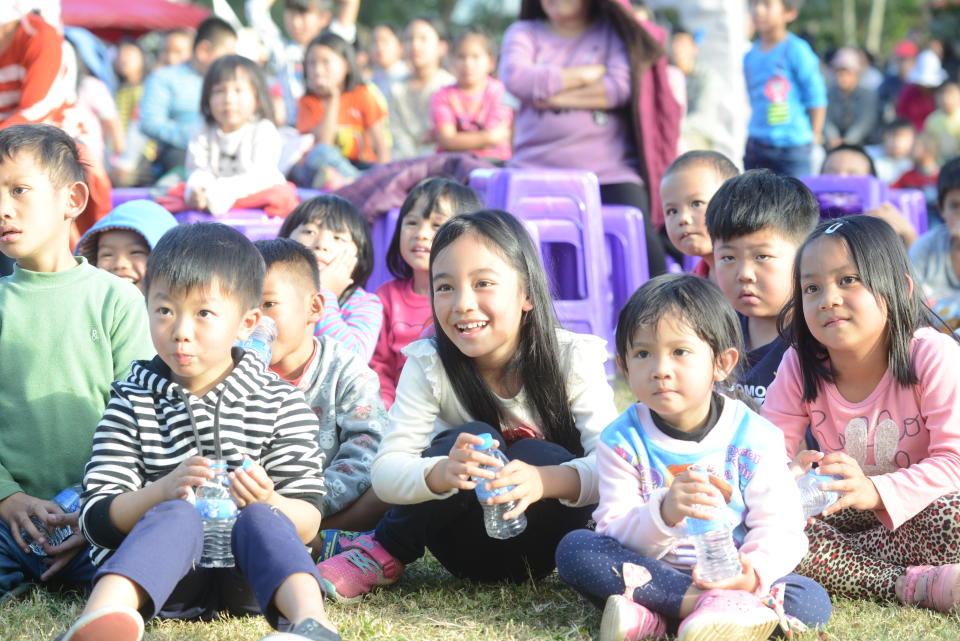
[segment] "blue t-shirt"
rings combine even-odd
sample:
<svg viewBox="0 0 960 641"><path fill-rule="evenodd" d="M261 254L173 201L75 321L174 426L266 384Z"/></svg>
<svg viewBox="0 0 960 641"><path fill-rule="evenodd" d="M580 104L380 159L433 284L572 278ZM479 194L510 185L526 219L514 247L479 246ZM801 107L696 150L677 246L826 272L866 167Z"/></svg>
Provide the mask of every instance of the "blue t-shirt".
<svg viewBox="0 0 960 641"><path fill-rule="evenodd" d="M827 103L825 83L819 69L820 61L808 43L789 32L783 41L767 51L762 50L759 39L744 57L744 71L752 112L748 130L750 137L764 143L779 147L790 147L810 144L813 140L813 133L807 109L825 107Z"/></svg>

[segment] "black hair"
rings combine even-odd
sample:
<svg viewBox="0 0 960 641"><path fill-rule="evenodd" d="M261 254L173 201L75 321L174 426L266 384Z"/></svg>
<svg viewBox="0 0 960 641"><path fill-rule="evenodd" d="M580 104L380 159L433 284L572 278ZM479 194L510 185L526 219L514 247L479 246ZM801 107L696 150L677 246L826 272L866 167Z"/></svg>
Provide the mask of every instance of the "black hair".
<svg viewBox="0 0 960 641"><path fill-rule="evenodd" d="M430 26L436 33L440 41L447 41L448 35L446 27L440 20L435 17L427 15L418 15L409 19L406 24L404 30L404 36L412 24L416 22L422 22Z"/></svg>
<svg viewBox="0 0 960 641"><path fill-rule="evenodd" d="M319 270L313 253L302 244L289 238L272 239L255 241L254 245L263 258L267 273L273 266L278 266L289 271L299 283L304 290L314 293L320 291L320 283Z"/></svg>
<svg viewBox="0 0 960 641"><path fill-rule="evenodd" d="M840 143L826 151L820 171L824 174L824 169L830 156L835 153L844 151L858 154L862 156L867 160L869 175L876 177L877 173L874 161L870 155L863 146L854 144L844 143Z"/></svg>
<svg viewBox="0 0 960 641"><path fill-rule="evenodd" d="M914 132L915 128L910 120L903 118L897 118L886 125L883 129L883 134L885 135L901 129L908 129L912 132Z"/></svg>
<svg viewBox="0 0 960 641"><path fill-rule="evenodd" d="M194 38L193 49L195 50L201 42L205 41L209 42L212 46L217 46L229 39L237 39L237 34L233 27L223 19L215 16L211 16L202 21L198 27Z"/></svg>
<svg viewBox="0 0 960 641"><path fill-rule="evenodd" d="M239 55L226 55L218 58L211 64L204 76L201 93L201 112L208 125L216 124L210 105L210 99L215 88L221 83L238 78L238 73L242 71L252 85L257 102L256 117L273 122L274 116L273 103L263 71L255 62Z"/></svg>
<svg viewBox="0 0 960 641"><path fill-rule="evenodd" d="M637 332L642 327L656 328L663 319L671 318L681 322L688 327L710 347L714 362L720 354L732 348L736 349L741 358L726 380L721 382L722 391L729 395L735 384L744 352L741 326L737 314L720 289L709 280L690 274L664 274L649 280L634 293L620 312L615 335L616 350L619 365L626 374L629 352Z"/></svg>
<svg viewBox="0 0 960 641"><path fill-rule="evenodd" d="M284 0L284 10L288 10L300 13L305 13L315 9L321 13L328 13L332 11L333 4L331 0Z"/></svg>
<svg viewBox="0 0 960 641"><path fill-rule="evenodd" d="M352 282L339 297L339 303L344 304L358 288L365 286L373 269L373 250L368 223L350 201L332 194L324 194L302 202L285 218L277 238L289 238L295 229L304 224L313 223L332 232L349 232L357 249L357 261L351 276Z"/></svg>
<svg viewBox="0 0 960 641"><path fill-rule="evenodd" d="M80 159L76 141L59 128L48 124L27 123L10 126L0 131L0 158L7 160L12 159L21 152L27 152L33 155L36 163L44 169L53 185L61 188L76 182L86 183L85 165Z"/></svg>
<svg viewBox="0 0 960 641"><path fill-rule="evenodd" d="M524 225L509 213L497 210L483 210L478 212L453 217L442 226L435 237L430 256L431 282L435 259L448 246L468 234L502 256L506 263L515 269L532 309L523 313L520 324L518 349L501 373L502 380L519 379L532 409L540 419L545 440L561 445L576 456L582 456L583 451L567 394L565 375L560 366L557 333L558 323L539 253ZM437 331L434 339L439 357L459 401L473 418L500 429L506 419L494 394L479 372L473 359L463 354L444 332L434 304L433 320Z"/></svg>
<svg viewBox="0 0 960 641"><path fill-rule="evenodd" d="M955 190L960 190L960 156L947 161L941 168L937 180L937 204L942 209L948 192Z"/></svg>
<svg viewBox="0 0 960 641"><path fill-rule="evenodd" d="M914 274L903 243L891 226L880 218L863 215L854 215L826 221L817 226L797 251L793 269L793 295L778 316L778 328L782 336L797 352L803 385L803 400L810 403L817 399L820 382L835 382L835 373L829 363L827 350L811 333L803 313L803 288L800 269L804 252L814 243L826 238L843 242L863 284L886 310L886 333L889 339L888 368L896 382L903 387L915 385L919 380L911 358L910 343L916 329L930 325L934 314L923 300L920 282ZM912 279L913 287L907 285L907 276Z"/></svg>
<svg viewBox="0 0 960 641"><path fill-rule="evenodd" d="M735 239L766 229L771 229L799 245L819 221L820 209L817 199L803 183L795 178L776 174L766 169L753 169L726 181L712 197L706 211L706 222L709 233L714 243Z"/></svg>
<svg viewBox="0 0 960 641"><path fill-rule="evenodd" d="M720 152L709 150L693 150L685 153L675 159L663 173L663 179L675 172L699 165L705 165L714 170L719 177L724 181L739 175L740 171L734 163L726 156Z"/></svg>
<svg viewBox="0 0 960 641"><path fill-rule="evenodd" d="M318 46L323 46L330 49L346 61L347 73L344 82L343 92L351 91L362 82L362 76L356 60L356 55L353 45L337 35L329 31L324 31L310 41L304 51L304 69L306 74L308 56L311 49Z"/></svg>
<svg viewBox="0 0 960 641"><path fill-rule="evenodd" d="M234 299L242 311L258 307L261 298L265 271L264 262L260 254L249 240L240 232L226 225L218 223L200 223L173 227L163 235L149 255L144 280L144 293L147 298L151 287L156 281L166 284L171 290L186 293L196 289L204 290L216 283L224 294Z"/></svg>
<svg viewBox="0 0 960 641"><path fill-rule="evenodd" d="M480 40L484 48L492 60L496 63L498 53L496 45L489 32L481 26L477 25L471 25L458 32L453 41L452 48L454 52L460 47L463 42L471 38L476 38Z"/></svg>
<svg viewBox="0 0 960 641"><path fill-rule="evenodd" d="M640 150L644 148L640 125L638 121L640 94L639 83L644 71L649 68L666 55L663 47L634 16L631 10L624 6L617 0L587 0L590 4L590 20L604 20L616 34L626 49L630 66L631 91L628 109L631 139L640 158L640 175L649 183L649 173ZM522 0L518 20L548 20L542 7L541 0Z"/></svg>
<svg viewBox="0 0 960 641"><path fill-rule="evenodd" d="M409 192L400 209L395 227L386 256L386 264L391 274L397 279L406 280L413 277L413 270L404 260L400 251L400 237L404 219L416 206L422 205L422 218L426 219L433 215L440 206L445 206L451 217L461 214L474 212L483 208L483 204L474 190L458 182L440 177L431 177L420 182Z"/></svg>
<svg viewBox="0 0 960 641"><path fill-rule="evenodd" d="M784 7L789 10L791 9L796 11L799 13L802 9L805 3L805 0L781 0Z"/></svg>

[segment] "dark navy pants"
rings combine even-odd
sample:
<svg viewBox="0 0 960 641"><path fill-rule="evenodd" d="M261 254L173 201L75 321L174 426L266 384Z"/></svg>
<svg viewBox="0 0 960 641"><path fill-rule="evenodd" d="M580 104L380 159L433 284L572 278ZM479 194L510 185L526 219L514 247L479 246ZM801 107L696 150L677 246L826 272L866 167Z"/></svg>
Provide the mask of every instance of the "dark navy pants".
<svg viewBox="0 0 960 641"><path fill-rule="evenodd" d="M749 138L746 145L744 160L744 168L748 170L765 168L784 175L798 177L812 174L812 144L787 147L779 147L770 145L753 138Z"/></svg>
<svg viewBox="0 0 960 641"><path fill-rule="evenodd" d="M677 623L682 597L693 582L690 574L657 560L642 556L626 548L614 538L587 530L578 530L568 534L559 544L556 554L557 569L562 580L601 609L610 595L625 593L622 565L629 563L646 568L652 577L649 582L633 590L633 600L673 622ZM784 602L785 613L798 619L809 627L824 627L831 616L833 606L825 589L813 580L799 575L791 574L773 583L786 583Z"/></svg>
<svg viewBox="0 0 960 641"><path fill-rule="evenodd" d="M45 558L22 550L16 543L6 523L0 520L0 596L26 582L40 582L40 576L50 568L44 562ZM96 570L89 557L89 547L86 545L56 574L45 584L54 587L80 587L86 590Z"/></svg>
<svg viewBox="0 0 960 641"><path fill-rule="evenodd" d="M544 499L528 507L526 512L528 523L526 530L517 536L506 540L493 539L486 534L481 506L473 491L461 491L448 498L390 508L376 528L376 539L394 556L406 565L423 556L425 547L455 576L481 581L511 580L519 582L548 575L555 567L554 553L561 538L570 531L585 526L595 506L572 508L564 506L557 499ZM542 440L529 438L518 441L509 446L501 446L508 459L519 459L533 466L555 465L574 459L573 455L562 446ZM475 422L441 432L422 453L423 457L447 456L461 431L475 434L490 433L499 443L504 444L504 438L497 430L484 423Z"/></svg>
<svg viewBox="0 0 960 641"><path fill-rule="evenodd" d="M202 521L196 509L184 500L173 500L158 504L146 513L134 527L117 550L98 570L94 581L107 574L121 575L136 583L148 594L149 600L141 609L144 618L213 619L220 610L236 615L264 613L271 625L277 629L282 617L271 604L274 594L284 580L295 573L309 573L319 581L315 567L292 522L281 511L262 503L251 504L240 511L232 533L232 545L236 563L236 568L197 568L203 545Z"/></svg>

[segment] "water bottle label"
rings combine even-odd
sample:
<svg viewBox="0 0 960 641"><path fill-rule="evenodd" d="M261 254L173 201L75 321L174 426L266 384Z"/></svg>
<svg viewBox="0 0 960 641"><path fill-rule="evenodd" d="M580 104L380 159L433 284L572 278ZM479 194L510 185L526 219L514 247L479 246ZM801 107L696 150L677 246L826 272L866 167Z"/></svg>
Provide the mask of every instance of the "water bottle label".
<svg viewBox="0 0 960 641"><path fill-rule="evenodd" d="M196 503L196 507L202 518L222 519L235 518L238 512L237 504L231 499L227 498L197 498Z"/></svg>
<svg viewBox="0 0 960 641"><path fill-rule="evenodd" d="M80 494L75 491L71 488L69 488L62 491L55 496L53 500L60 506L64 513L70 513L78 511L80 508Z"/></svg>
<svg viewBox="0 0 960 641"><path fill-rule="evenodd" d="M475 492L479 501L484 502L490 498L502 495L512 490L516 486L509 486L493 489L487 489L486 484L491 480L478 478L474 479L477 483L475 490Z"/></svg>

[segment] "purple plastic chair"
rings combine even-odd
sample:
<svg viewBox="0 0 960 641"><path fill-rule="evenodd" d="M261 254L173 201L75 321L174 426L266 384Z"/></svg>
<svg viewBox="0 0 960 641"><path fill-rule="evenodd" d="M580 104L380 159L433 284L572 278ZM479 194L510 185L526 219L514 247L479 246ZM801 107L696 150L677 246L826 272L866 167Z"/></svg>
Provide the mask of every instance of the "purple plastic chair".
<svg viewBox="0 0 960 641"><path fill-rule="evenodd" d="M643 213L638 209L629 206L613 205L603 205L602 214L607 253L607 270L612 298L612 309L611 327L615 329L619 313L633 292L649 279Z"/></svg>
<svg viewBox="0 0 960 641"><path fill-rule="evenodd" d="M475 191L481 201L485 201L487 189L490 180L493 175L499 169L484 168L479 169L475 169L470 173L469 182L469 187Z"/></svg>
<svg viewBox="0 0 960 641"><path fill-rule="evenodd" d="M180 224L192 224L202 222L217 222L230 226L244 234L251 241L270 239L276 238L285 218L268 216L261 210L234 209L221 216L216 217L206 212L189 210L173 214Z"/></svg>
<svg viewBox="0 0 960 641"><path fill-rule="evenodd" d="M592 334L611 340L611 309L612 297L607 280L604 237L598 180L592 172L536 169L493 169L488 177L478 175L478 188L486 177L486 206L509 211L526 223L537 228L542 258L555 291L555 308L562 324L575 331Z"/></svg>
<svg viewBox="0 0 960 641"><path fill-rule="evenodd" d="M386 257L399 213L399 208L393 208L383 215L377 218L371 226L371 240L373 248L374 267L365 287L366 291L374 291L378 287L393 278L386 264Z"/></svg>
<svg viewBox="0 0 960 641"><path fill-rule="evenodd" d="M111 201L112 209L128 201L140 199L150 199L150 189L145 187L136 187L134 188L115 188L111 189Z"/></svg>
<svg viewBox="0 0 960 641"><path fill-rule="evenodd" d="M801 177L802 182L816 195L821 206L821 218L825 219L861 213L878 207L887 200L887 185L874 176L850 176L821 175Z"/></svg>
<svg viewBox="0 0 960 641"><path fill-rule="evenodd" d="M912 224L918 235L924 234L928 230L927 207L925 195L922 190L914 189L889 189L888 194L888 199L903 215Z"/></svg>

